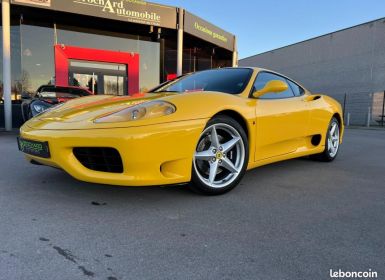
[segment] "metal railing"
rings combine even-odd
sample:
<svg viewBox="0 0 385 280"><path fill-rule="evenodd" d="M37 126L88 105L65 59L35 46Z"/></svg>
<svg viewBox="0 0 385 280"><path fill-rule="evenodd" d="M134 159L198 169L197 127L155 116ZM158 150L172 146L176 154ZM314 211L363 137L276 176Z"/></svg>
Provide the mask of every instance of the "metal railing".
<svg viewBox="0 0 385 280"><path fill-rule="evenodd" d="M372 93L373 92L359 92L347 93L335 95L333 97L340 102L343 109L344 119L345 125L348 126L385 127L385 91Z"/></svg>

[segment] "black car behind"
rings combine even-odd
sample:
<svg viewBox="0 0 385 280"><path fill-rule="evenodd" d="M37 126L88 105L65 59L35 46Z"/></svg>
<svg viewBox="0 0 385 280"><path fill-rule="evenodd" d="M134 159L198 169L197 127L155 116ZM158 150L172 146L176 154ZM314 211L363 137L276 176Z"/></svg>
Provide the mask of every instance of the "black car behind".
<svg viewBox="0 0 385 280"><path fill-rule="evenodd" d="M24 98L21 107L22 116L24 121L26 121L35 116L43 112L49 108L56 105L67 101L71 99L94 94L87 89L76 87L65 87L50 85L44 85L39 87L36 93L29 97Z"/></svg>

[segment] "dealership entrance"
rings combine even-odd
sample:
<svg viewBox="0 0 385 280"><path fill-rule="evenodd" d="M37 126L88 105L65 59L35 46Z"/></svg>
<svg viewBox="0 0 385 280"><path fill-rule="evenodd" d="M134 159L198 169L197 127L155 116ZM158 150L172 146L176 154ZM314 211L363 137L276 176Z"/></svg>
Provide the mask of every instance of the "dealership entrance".
<svg viewBox="0 0 385 280"><path fill-rule="evenodd" d="M69 85L87 88L95 94L121 95L125 95L127 91L128 78L127 75L127 65L114 63L109 63L94 61L70 60L69 67Z"/></svg>
<svg viewBox="0 0 385 280"><path fill-rule="evenodd" d="M124 95L131 95L139 92L139 54L133 53L111 51L60 45L55 45L55 66L56 84L62 86L78 86L87 88L95 94Z"/></svg>

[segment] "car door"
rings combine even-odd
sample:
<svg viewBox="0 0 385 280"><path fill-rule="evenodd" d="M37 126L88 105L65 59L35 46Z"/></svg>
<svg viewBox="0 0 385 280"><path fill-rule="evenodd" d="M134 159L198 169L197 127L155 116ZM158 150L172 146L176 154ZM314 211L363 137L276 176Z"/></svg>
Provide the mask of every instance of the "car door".
<svg viewBox="0 0 385 280"><path fill-rule="evenodd" d="M258 74L254 84L254 89L259 90L263 88L268 81L275 80L279 80L285 82L288 86L288 90L278 93L268 93L257 98L256 103L256 147L255 160L258 161L294 152L303 142L303 140L307 135L309 123L309 114L308 105L303 96L304 90L298 85L284 77L267 71L263 71Z"/></svg>

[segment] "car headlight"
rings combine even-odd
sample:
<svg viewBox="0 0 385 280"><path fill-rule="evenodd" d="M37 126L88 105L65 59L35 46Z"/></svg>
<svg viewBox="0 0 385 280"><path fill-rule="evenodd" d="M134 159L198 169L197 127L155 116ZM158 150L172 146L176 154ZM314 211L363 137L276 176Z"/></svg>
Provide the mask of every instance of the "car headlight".
<svg viewBox="0 0 385 280"><path fill-rule="evenodd" d="M47 106L40 104L34 104L32 105L35 112L39 114L43 112L49 108L49 106Z"/></svg>
<svg viewBox="0 0 385 280"><path fill-rule="evenodd" d="M39 104L32 104L33 109L32 112L36 113L32 115L35 116L33 117L39 116L44 113L47 113L64 105L64 103L62 103L55 105L45 105L41 103L37 103Z"/></svg>
<svg viewBox="0 0 385 280"><path fill-rule="evenodd" d="M97 123L124 122L129 121L159 117L169 115L176 111L176 107L172 104L168 102L164 101L156 100L157 101L152 101L139 104L107 115L101 117L94 120Z"/></svg>

